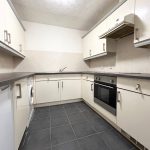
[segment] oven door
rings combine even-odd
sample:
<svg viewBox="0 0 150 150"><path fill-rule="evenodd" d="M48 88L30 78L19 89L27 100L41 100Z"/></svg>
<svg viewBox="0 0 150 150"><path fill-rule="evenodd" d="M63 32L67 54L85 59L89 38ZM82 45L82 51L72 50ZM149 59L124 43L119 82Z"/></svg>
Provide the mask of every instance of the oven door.
<svg viewBox="0 0 150 150"><path fill-rule="evenodd" d="M94 83L94 101L103 107L107 110L115 115L116 115L116 96L117 90L116 85L105 83L97 81L97 82Z"/></svg>

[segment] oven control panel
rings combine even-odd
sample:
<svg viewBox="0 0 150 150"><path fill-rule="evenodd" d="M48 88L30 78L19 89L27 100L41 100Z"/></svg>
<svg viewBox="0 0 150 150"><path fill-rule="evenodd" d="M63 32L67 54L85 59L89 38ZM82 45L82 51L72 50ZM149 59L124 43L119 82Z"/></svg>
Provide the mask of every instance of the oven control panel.
<svg viewBox="0 0 150 150"><path fill-rule="evenodd" d="M105 76L99 75L95 75L94 80L97 81L108 83L113 84L117 84L117 77Z"/></svg>

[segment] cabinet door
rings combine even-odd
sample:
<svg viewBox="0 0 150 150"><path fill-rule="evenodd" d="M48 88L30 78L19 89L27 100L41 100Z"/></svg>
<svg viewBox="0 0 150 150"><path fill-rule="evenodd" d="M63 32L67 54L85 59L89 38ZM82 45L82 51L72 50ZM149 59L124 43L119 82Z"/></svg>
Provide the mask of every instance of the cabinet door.
<svg viewBox="0 0 150 150"><path fill-rule="evenodd" d="M49 81L48 80L46 81L42 81L36 82L36 100L37 104L41 103L45 103L59 101L60 99L60 92L59 87L60 89L59 81L51 81L53 80Z"/></svg>
<svg viewBox="0 0 150 150"><path fill-rule="evenodd" d="M150 38L150 17L149 13L150 15L150 10L149 5L150 7L150 1L148 0L136 0L135 9L135 36L134 43L143 42L141 41L149 40Z"/></svg>
<svg viewBox="0 0 150 150"><path fill-rule="evenodd" d="M94 83L90 81L86 80L82 80L82 98L90 104L92 105L94 101Z"/></svg>
<svg viewBox="0 0 150 150"><path fill-rule="evenodd" d="M61 83L61 100L68 100L81 98L81 80L62 80Z"/></svg>
<svg viewBox="0 0 150 150"><path fill-rule="evenodd" d="M150 108L149 110L150 104L150 96L147 96L140 94L119 89L117 90L121 93L118 96L118 98L120 102L117 103L117 123L120 128L121 128L138 141L142 144L149 149L150 149L150 143L149 141L150 137L150 129L149 131L150 123L150 118L148 117L150 113Z"/></svg>
<svg viewBox="0 0 150 150"><path fill-rule="evenodd" d="M20 80L22 81L17 81L15 84L14 90L15 110L15 128L16 144L16 148L17 150L19 146L21 141L26 128L28 123L29 113L29 106L28 93L27 80L22 80L24 81Z"/></svg>

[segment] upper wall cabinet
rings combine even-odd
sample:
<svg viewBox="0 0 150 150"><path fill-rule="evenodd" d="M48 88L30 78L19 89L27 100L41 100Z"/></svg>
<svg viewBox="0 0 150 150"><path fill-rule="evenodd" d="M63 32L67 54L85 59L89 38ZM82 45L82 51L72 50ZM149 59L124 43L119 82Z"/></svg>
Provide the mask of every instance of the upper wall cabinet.
<svg viewBox="0 0 150 150"><path fill-rule="evenodd" d="M135 47L145 47L150 45L150 20L149 22L150 18L150 1L148 0L136 0L135 7L135 36L134 41Z"/></svg>
<svg viewBox="0 0 150 150"><path fill-rule="evenodd" d="M133 33L134 31L134 10L135 0L128 0L126 1L110 15L105 19L106 24L105 28L102 32L100 36L100 38L111 38L115 39L117 38L121 38L128 35Z"/></svg>
<svg viewBox="0 0 150 150"><path fill-rule="evenodd" d="M24 30L13 11L9 4L7 0L0 0L0 20L3 20L0 23L0 49L6 52L8 52L12 55L17 56L24 58L24 55L22 53L24 46Z"/></svg>

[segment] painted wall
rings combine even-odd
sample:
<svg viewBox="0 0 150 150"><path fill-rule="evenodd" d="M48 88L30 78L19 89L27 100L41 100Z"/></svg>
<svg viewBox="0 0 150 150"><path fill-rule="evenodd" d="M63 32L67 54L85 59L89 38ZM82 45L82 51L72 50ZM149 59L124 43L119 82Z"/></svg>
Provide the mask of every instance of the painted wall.
<svg viewBox="0 0 150 150"><path fill-rule="evenodd" d="M93 60L90 63L90 70L93 71L97 71L116 72L129 72L146 73L150 73L150 49L144 48L135 48L133 42L133 35L126 37L121 39L117 41L117 51L116 55L112 56L101 57Z"/></svg>
<svg viewBox="0 0 150 150"><path fill-rule="evenodd" d="M14 68L13 63L13 57L8 55L8 54L5 53L0 51L0 73L4 73L13 71L13 66Z"/></svg>
<svg viewBox="0 0 150 150"><path fill-rule="evenodd" d="M25 46L26 44L25 52L26 58L22 61L15 59L14 64L14 71L33 72L45 72L58 71L60 68L67 67L67 71L79 71L88 70L88 68L87 64L83 61L82 56L82 41L81 36L86 32L84 31L83 31L54 26L41 24L37 23L28 22L24 22L25 28L26 28L25 39Z"/></svg>

